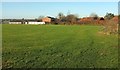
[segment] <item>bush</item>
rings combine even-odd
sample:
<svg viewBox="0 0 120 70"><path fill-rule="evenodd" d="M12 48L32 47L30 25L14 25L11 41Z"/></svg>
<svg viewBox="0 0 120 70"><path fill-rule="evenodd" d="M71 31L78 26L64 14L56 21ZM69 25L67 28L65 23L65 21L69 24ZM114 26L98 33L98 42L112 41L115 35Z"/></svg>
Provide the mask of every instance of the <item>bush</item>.
<svg viewBox="0 0 120 70"><path fill-rule="evenodd" d="M107 34L114 34L118 33L118 23L112 20L107 20L107 21L104 25L104 33Z"/></svg>

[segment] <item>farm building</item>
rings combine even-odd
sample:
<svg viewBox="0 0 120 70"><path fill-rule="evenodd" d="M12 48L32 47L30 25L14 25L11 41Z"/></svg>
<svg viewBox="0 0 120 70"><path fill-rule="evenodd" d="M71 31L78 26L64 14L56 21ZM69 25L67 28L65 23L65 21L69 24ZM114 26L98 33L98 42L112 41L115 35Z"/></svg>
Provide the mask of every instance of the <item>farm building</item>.
<svg viewBox="0 0 120 70"><path fill-rule="evenodd" d="M45 24L45 22L41 22L35 19L28 19L24 20L26 19L22 20L21 19L17 20L12 20L8 23L11 24Z"/></svg>
<svg viewBox="0 0 120 70"><path fill-rule="evenodd" d="M92 20L93 22L93 17L84 17L80 19L77 21L79 24L91 24Z"/></svg>
<svg viewBox="0 0 120 70"><path fill-rule="evenodd" d="M21 24L21 22L9 22L9 24Z"/></svg>
<svg viewBox="0 0 120 70"><path fill-rule="evenodd" d="M105 19L103 17L99 17L96 19L93 17L84 17L78 20L79 25L80 24L92 24L99 25L103 25L105 23Z"/></svg>
<svg viewBox="0 0 120 70"><path fill-rule="evenodd" d="M46 18L42 18L42 22L45 22L50 23L51 22L51 18L45 17Z"/></svg>
<svg viewBox="0 0 120 70"><path fill-rule="evenodd" d="M45 24L45 22L39 22L35 21L31 21L29 22L25 22L25 24Z"/></svg>
<svg viewBox="0 0 120 70"><path fill-rule="evenodd" d="M80 21L87 21L85 22L89 21L92 21L96 19L93 18L95 17L83 17L85 18L81 18ZM105 18L101 17L97 19L96 20L105 20L103 19Z"/></svg>
<svg viewBox="0 0 120 70"><path fill-rule="evenodd" d="M11 20L10 19L9 24L22 24L22 21L20 20Z"/></svg>
<svg viewBox="0 0 120 70"><path fill-rule="evenodd" d="M98 24L102 25L106 23L105 19L103 17L99 17L99 19L95 22Z"/></svg>
<svg viewBox="0 0 120 70"><path fill-rule="evenodd" d="M92 21L93 19L93 17L85 17L80 20L81 21Z"/></svg>
<svg viewBox="0 0 120 70"><path fill-rule="evenodd" d="M45 22L42 22L36 19L27 19L25 22L25 24L45 24Z"/></svg>
<svg viewBox="0 0 120 70"><path fill-rule="evenodd" d="M102 17L100 17L99 20L106 20Z"/></svg>

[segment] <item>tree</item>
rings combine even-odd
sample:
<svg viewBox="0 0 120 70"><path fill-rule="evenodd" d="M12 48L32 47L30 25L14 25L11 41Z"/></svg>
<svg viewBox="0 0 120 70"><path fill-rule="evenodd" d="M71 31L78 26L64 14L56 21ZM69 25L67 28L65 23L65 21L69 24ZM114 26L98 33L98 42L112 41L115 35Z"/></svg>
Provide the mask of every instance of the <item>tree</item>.
<svg viewBox="0 0 120 70"><path fill-rule="evenodd" d="M110 13L106 13L105 17L104 18L106 19L106 23L104 25L104 32L109 35L110 34L114 34L118 33L118 22L114 22L116 21L112 19L114 16L114 14Z"/></svg>
<svg viewBox="0 0 120 70"><path fill-rule="evenodd" d="M22 24L25 24L25 20L26 19L22 18Z"/></svg>
<svg viewBox="0 0 120 70"><path fill-rule="evenodd" d="M104 25L104 33L108 35L110 34L114 34L118 33L118 23L113 21L114 20L107 20L105 24Z"/></svg>
<svg viewBox="0 0 120 70"><path fill-rule="evenodd" d="M93 17L94 20L98 19L98 15L96 13L92 13L91 12L90 17Z"/></svg>
<svg viewBox="0 0 120 70"><path fill-rule="evenodd" d="M62 23L60 22L65 22L66 20L65 19L65 15L61 12L59 13L58 14L59 22Z"/></svg>
<svg viewBox="0 0 120 70"><path fill-rule="evenodd" d="M60 12L58 15L58 18L61 20L65 17L63 13Z"/></svg>
<svg viewBox="0 0 120 70"><path fill-rule="evenodd" d="M43 16L42 15L37 18L40 20L45 17Z"/></svg>
<svg viewBox="0 0 120 70"><path fill-rule="evenodd" d="M57 21L61 24L65 23L66 21L66 17L63 13L59 12L61 13L58 13L58 20Z"/></svg>
<svg viewBox="0 0 120 70"><path fill-rule="evenodd" d="M77 16L73 14L70 14L66 16L66 21L71 24L75 24L77 21Z"/></svg>
<svg viewBox="0 0 120 70"><path fill-rule="evenodd" d="M107 14L103 17L108 20L109 20L113 18L114 16L114 14L110 13L105 13Z"/></svg>

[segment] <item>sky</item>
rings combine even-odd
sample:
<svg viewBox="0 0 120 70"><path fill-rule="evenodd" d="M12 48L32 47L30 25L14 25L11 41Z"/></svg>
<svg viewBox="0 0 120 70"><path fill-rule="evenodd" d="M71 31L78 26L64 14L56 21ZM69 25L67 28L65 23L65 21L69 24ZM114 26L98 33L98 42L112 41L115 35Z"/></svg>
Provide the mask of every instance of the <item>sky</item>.
<svg viewBox="0 0 120 70"><path fill-rule="evenodd" d="M70 14L76 14L80 17L86 17L90 15L91 13L95 13L99 15L98 16L102 17L103 16L108 12L108 13L112 13L116 15L118 14L118 2L3 2L2 5L2 18L5 19L19 19L23 18L30 19L38 18L40 16L48 16L57 17L58 13L61 12L66 15L67 15L69 11Z"/></svg>
<svg viewBox="0 0 120 70"><path fill-rule="evenodd" d="M118 2L120 0L0 0L3 2Z"/></svg>

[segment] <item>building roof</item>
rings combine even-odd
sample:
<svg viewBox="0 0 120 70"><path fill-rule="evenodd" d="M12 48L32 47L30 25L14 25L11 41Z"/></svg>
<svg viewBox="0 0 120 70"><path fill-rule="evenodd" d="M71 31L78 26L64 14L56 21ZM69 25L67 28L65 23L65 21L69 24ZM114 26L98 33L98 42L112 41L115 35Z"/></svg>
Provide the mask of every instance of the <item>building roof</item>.
<svg viewBox="0 0 120 70"><path fill-rule="evenodd" d="M84 17L79 20L81 21L89 21L93 20L93 17Z"/></svg>
<svg viewBox="0 0 120 70"><path fill-rule="evenodd" d="M23 21L30 22L28 21L33 22L39 22L39 20L35 19L23 19L25 20L19 19L13 19L9 21L12 22L21 22Z"/></svg>
<svg viewBox="0 0 120 70"><path fill-rule="evenodd" d="M22 22L22 20L10 20L10 22Z"/></svg>
<svg viewBox="0 0 120 70"><path fill-rule="evenodd" d="M51 22L51 18L46 17L41 19L43 20L41 21L46 22Z"/></svg>

